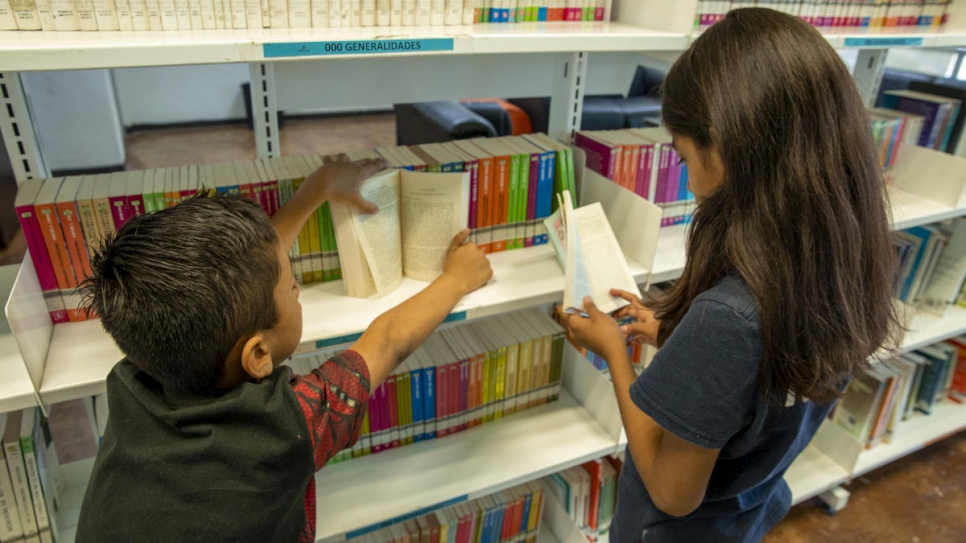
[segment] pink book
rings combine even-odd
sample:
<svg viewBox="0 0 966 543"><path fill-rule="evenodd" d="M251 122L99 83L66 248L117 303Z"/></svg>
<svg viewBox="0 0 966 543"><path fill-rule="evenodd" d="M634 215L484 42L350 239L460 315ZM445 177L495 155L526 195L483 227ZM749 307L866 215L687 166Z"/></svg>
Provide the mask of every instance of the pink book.
<svg viewBox="0 0 966 543"><path fill-rule="evenodd" d="M669 149L668 170L668 179L665 188L665 192L664 201L668 203L677 201L680 188L681 174L681 165L679 155L671 148Z"/></svg>
<svg viewBox="0 0 966 543"><path fill-rule="evenodd" d="M399 426L398 417L397 392L396 387L397 375L391 375L387 381L387 401L389 420L389 426L390 430L394 430L390 444L390 448L395 448L399 446L398 430Z"/></svg>
<svg viewBox="0 0 966 543"><path fill-rule="evenodd" d="M634 192L643 198L647 199L649 195L649 188L653 162L654 144L642 144L640 150L638 172Z"/></svg>
<svg viewBox="0 0 966 543"><path fill-rule="evenodd" d="M40 223L35 212L33 204L43 182L42 178L26 180L20 187L15 198L15 211L21 226L38 279L41 288L52 320L56 324L69 321L63 306L63 300L60 294L50 258L45 243Z"/></svg>
<svg viewBox="0 0 966 543"><path fill-rule="evenodd" d="M459 364L460 376L459 387L460 385L458 412L461 413L465 413L468 408L469 367L469 359L462 359ZM461 430L466 429L467 425L464 416L464 420L460 425Z"/></svg>
<svg viewBox="0 0 966 543"><path fill-rule="evenodd" d="M108 199L112 214L116 231L119 231L121 228L132 216L129 205L126 190L126 179L128 174L124 172L119 172L111 175L109 195Z"/></svg>
<svg viewBox="0 0 966 543"><path fill-rule="evenodd" d="M145 191L144 172L130 172L127 177L127 186L126 190L128 209L130 212L130 219L144 214L143 194Z"/></svg>
<svg viewBox="0 0 966 543"><path fill-rule="evenodd" d="M449 391L448 398L449 406L448 411L451 417L449 433L458 433L461 429L455 419L459 412L460 394L460 362L456 361L448 365L449 383Z"/></svg>
<svg viewBox="0 0 966 543"><path fill-rule="evenodd" d="M380 443L376 443L381 440L381 434L384 430L383 415L383 403L382 399L385 393L385 384L382 384L372 393L369 406L370 420L370 433L372 440L372 453L376 453L381 452L385 447Z"/></svg>
<svg viewBox="0 0 966 543"><path fill-rule="evenodd" d="M661 144L660 146L660 151L658 159L658 173L656 182L654 203L658 204L665 203L663 199L665 195L668 171L668 165L670 145Z"/></svg>
<svg viewBox="0 0 966 543"><path fill-rule="evenodd" d="M617 161L620 155L620 147L612 147L585 135L581 132L577 132L574 142L574 145L583 149L586 153L586 166L592 170L609 179L614 179L614 174Z"/></svg>
<svg viewBox="0 0 966 543"><path fill-rule="evenodd" d="M594 20L597 21L603 21L604 19L605 11L604 7L595 7Z"/></svg>

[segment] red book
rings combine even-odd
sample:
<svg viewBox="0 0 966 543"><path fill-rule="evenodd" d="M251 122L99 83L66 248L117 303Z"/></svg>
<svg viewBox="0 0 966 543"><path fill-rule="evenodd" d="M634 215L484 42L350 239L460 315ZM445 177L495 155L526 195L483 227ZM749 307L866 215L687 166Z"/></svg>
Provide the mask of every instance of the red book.
<svg viewBox="0 0 966 543"><path fill-rule="evenodd" d="M436 366L436 399L437 437L443 437L450 434L445 420L448 413L448 397L449 393L448 378L448 366L440 364Z"/></svg>
<svg viewBox="0 0 966 543"><path fill-rule="evenodd" d="M602 481L602 467L600 458L582 464L583 469L590 475L590 493L586 524L593 530L598 530L598 514L600 498L600 492Z"/></svg>

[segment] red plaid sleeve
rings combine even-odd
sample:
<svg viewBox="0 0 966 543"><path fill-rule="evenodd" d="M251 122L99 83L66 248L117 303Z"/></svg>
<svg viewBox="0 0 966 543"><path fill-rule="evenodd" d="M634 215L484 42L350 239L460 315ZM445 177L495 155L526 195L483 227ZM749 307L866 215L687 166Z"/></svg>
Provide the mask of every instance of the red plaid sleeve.
<svg viewBox="0 0 966 543"><path fill-rule="evenodd" d="M338 452L355 444L358 439L367 406L370 384L370 376L364 359L356 352L348 350L331 359L307 375L293 375L290 383L304 413L314 452L315 467L318 471ZM305 497L306 523L298 543L314 541L316 524L316 493L315 478L308 481Z"/></svg>

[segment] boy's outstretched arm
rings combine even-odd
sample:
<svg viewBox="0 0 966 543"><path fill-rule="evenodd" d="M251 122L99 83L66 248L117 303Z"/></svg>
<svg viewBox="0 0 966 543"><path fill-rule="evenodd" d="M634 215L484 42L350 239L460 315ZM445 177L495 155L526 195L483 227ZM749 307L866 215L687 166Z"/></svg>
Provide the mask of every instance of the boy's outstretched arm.
<svg viewBox="0 0 966 543"><path fill-rule="evenodd" d="M375 390L395 368L423 343L448 314L463 296L485 284L493 274L490 265L483 251L473 243L465 243L470 231L465 230L454 238L444 262L442 275L419 293L375 319L351 349L360 354L367 363L370 375L370 390Z"/></svg>
<svg viewBox="0 0 966 543"><path fill-rule="evenodd" d="M336 201L348 204L367 213L378 212L378 207L362 198L358 189L364 181L379 171L389 167L383 159L368 159L352 162L344 155L340 155L306 177L297 191L271 218L272 223L279 235L281 247L287 252L292 246L305 223L318 207L327 201Z"/></svg>

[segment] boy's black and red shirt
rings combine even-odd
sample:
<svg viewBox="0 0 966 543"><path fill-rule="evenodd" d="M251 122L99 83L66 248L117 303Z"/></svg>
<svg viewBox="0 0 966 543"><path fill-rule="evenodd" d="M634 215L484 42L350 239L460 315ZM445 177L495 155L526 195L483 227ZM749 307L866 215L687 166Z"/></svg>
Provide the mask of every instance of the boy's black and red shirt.
<svg viewBox="0 0 966 543"><path fill-rule="evenodd" d="M76 542L147 541L313 541L315 532L315 472L339 451L356 443L367 406L370 381L366 363L357 353L347 350L304 377L293 375L289 367L280 367L269 377L257 383L246 383L220 396L186 396L163 390L159 383L125 359L116 365L107 378L109 418L78 521Z"/></svg>

